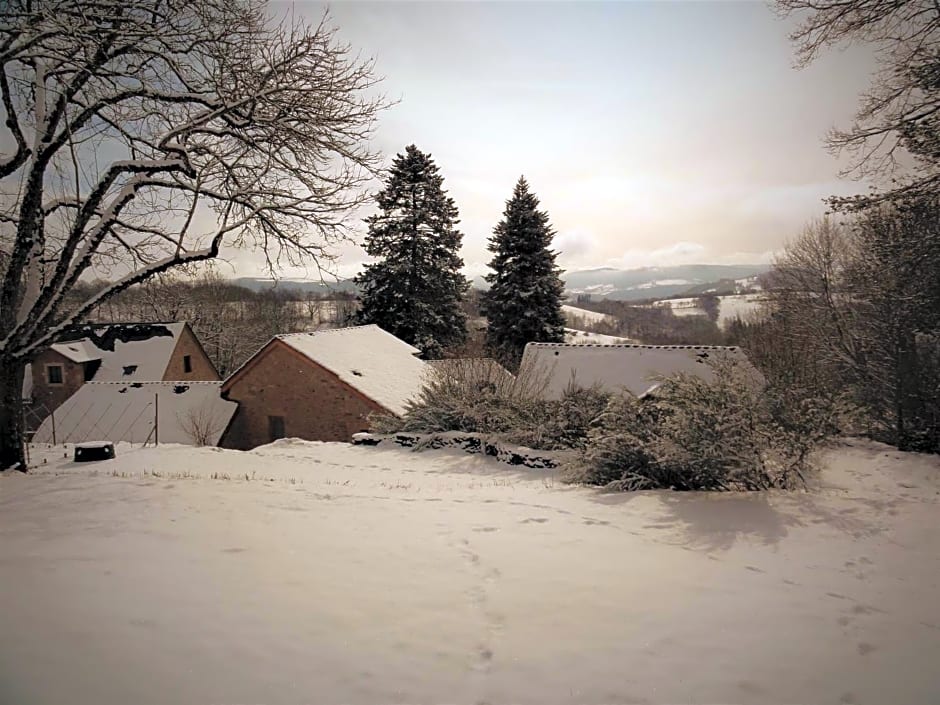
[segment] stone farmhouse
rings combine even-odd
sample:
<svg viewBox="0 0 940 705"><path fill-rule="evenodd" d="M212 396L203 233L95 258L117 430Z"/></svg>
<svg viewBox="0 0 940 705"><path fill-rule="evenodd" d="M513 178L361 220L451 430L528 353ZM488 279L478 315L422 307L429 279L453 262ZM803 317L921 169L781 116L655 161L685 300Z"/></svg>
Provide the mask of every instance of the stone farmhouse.
<svg viewBox="0 0 940 705"><path fill-rule="evenodd" d="M715 375L707 360L717 358L730 358L745 368L748 374L760 382L760 373L752 366L743 350L737 347L711 346L660 346L625 344L586 344L530 343L525 346L521 367L534 367L548 376L545 397L558 399L570 385L587 388L596 384L608 390L625 390L640 398L651 393L661 384L658 378L674 376L681 373L696 376L709 382Z"/></svg>
<svg viewBox="0 0 940 705"><path fill-rule="evenodd" d="M417 357L419 350L374 325L277 335L222 384L222 397L238 403L238 409L220 441L222 448L250 449L284 437L294 437L314 441L350 441L353 434L369 429L369 417L373 414L403 414L409 400L419 393L427 377L429 366Z"/></svg>
<svg viewBox="0 0 940 705"><path fill-rule="evenodd" d="M36 356L26 371L22 394L27 403L28 415L40 420L60 406L88 382L116 382L125 383L163 381L218 381L220 376L187 323L183 322L163 323L131 323L78 325L71 328L53 344Z"/></svg>

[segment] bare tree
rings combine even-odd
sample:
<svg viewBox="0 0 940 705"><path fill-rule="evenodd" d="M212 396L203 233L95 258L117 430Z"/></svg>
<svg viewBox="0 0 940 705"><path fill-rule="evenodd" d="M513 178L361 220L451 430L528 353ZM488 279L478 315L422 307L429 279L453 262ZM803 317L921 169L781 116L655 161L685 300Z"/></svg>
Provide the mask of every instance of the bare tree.
<svg viewBox="0 0 940 705"><path fill-rule="evenodd" d="M125 288L176 267L216 257L222 243L258 248L270 267L329 257L328 244L346 235L350 209L366 199L361 187L373 174L378 161L366 146L383 99L373 93L372 65L352 54L323 20L317 27L273 19L262 2L226 0L67 0L59 2L5 1L0 26L0 86L6 134L0 136L16 149L0 156L0 278L0 468L23 463L18 400L25 362L69 324ZM82 301L71 302L69 294L90 273L109 274L113 279Z"/></svg>
<svg viewBox="0 0 940 705"><path fill-rule="evenodd" d="M900 175L907 155L914 158L913 171L895 183L894 187L880 194L832 200L836 206L857 208L900 196L908 197L936 193L940 183L940 4L935 0L775 0L781 15L797 15L803 21L790 37L796 43L800 65L808 65L824 48L856 41L871 43L876 49L879 67L868 92L863 96L853 124L849 129L832 130L827 143L835 153L845 152L854 159L847 173L857 175Z"/></svg>
<svg viewBox="0 0 940 705"><path fill-rule="evenodd" d="M885 203L851 216L843 225L826 219L810 225L797 240L789 244L776 265L770 297L771 319L748 331L739 342L748 347L769 377L788 386L811 388L822 396L843 396L862 409L873 433L904 448L940 451L940 405L936 400L940 385L940 345L940 204L919 200Z"/></svg>
<svg viewBox="0 0 940 705"><path fill-rule="evenodd" d="M202 447L214 444L215 440L225 429L229 419L217 410L211 400L207 400L198 406L177 414L177 421L180 427L189 439L197 446Z"/></svg>

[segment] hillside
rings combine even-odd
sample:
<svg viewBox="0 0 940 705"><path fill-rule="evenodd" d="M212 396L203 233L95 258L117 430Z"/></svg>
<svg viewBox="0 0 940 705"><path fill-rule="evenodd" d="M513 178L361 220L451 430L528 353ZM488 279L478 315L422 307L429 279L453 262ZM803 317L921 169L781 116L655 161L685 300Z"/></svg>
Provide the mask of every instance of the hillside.
<svg viewBox="0 0 940 705"><path fill-rule="evenodd" d="M602 268L564 272L562 278L570 295L589 294L595 299L606 298L624 300L636 300L667 297L685 294L694 288L707 289L719 286L719 282L746 278L770 270L767 265L683 265L679 266L629 269ZM232 283L255 291L276 290L304 295L308 293L323 294L336 291L355 291L356 287L350 279L322 282L317 280L284 279L276 280L252 277L235 278ZM472 286L484 290L489 287L481 275L472 279Z"/></svg>

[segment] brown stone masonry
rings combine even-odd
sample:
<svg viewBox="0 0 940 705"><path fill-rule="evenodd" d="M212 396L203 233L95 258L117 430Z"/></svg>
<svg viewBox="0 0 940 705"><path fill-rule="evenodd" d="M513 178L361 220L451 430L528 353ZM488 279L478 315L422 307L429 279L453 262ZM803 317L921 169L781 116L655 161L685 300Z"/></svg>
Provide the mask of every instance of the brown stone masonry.
<svg viewBox="0 0 940 705"><path fill-rule="evenodd" d="M328 371L279 340L273 340L223 385L223 396L239 403L239 407L220 444L223 448L248 449L271 442L276 435L323 441L350 441L352 434L369 429L368 417L370 413L385 411L380 405L369 399Z"/></svg>

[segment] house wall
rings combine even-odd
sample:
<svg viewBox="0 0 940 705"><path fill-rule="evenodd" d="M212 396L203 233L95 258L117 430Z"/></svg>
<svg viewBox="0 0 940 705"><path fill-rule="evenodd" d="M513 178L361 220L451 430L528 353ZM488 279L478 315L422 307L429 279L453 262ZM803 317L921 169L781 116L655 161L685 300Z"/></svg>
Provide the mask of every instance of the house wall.
<svg viewBox="0 0 940 705"><path fill-rule="evenodd" d="M57 408L84 384L84 368L82 364L73 362L51 349L47 349L32 360L33 391L32 395L33 401L32 410L43 418L51 411ZM46 364L61 365L63 370L63 385L50 385L47 380Z"/></svg>
<svg viewBox="0 0 940 705"><path fill-rule="evenodd" d="M324 441L350 441L352 434L369 429L368 417L370 413L384 411L379 405L363 396L341 381L336 376L276 340L260 353L225 389L224 396L240 405L219 444L224 448L249 449L271 442L268 416L283 416L285 436Z"/></svg>
<svg viewBox="0 0 940 705"><path fill-rule="evenodd" d="M183 330L178 339L176 346L165 371L162 381L178 381L182 380L205 381L219 381L220 377L196 337L188 326L184 326ZM192 371L187 374L184 367L184 355L191 355Z"/></svg>

